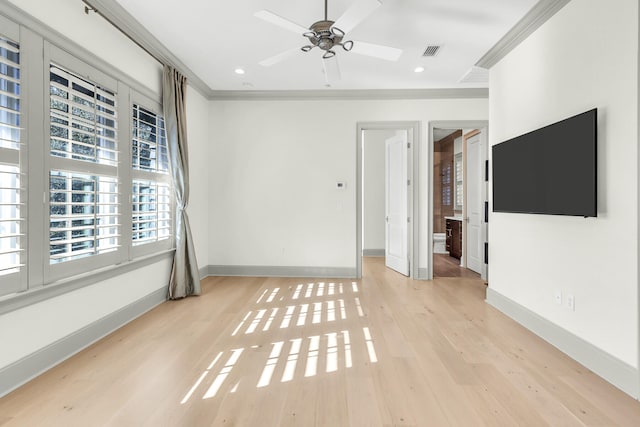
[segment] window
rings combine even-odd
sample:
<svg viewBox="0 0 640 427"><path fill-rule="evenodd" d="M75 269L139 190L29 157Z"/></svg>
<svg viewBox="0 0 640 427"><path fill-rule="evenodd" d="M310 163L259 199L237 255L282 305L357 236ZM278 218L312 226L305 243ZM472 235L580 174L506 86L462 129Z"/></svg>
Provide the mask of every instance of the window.
<svg viewBox="0 0 640 427"><path fill-rule="evenodd" d="M21 134L21 87L20 64L20 48L18 43L4 37L0 36L0 218L0 295L16 291L23 288L23 279L27 277L22 271L26 260L25 247L25 240L23 234L24 220L21 159L22 155Z"/></svg>
<svg viewBox="0 0 640 427"><path fill-rule="evenodd" d="M171 198L169 168L164 120L161 114L153 111L159 111L159 105L136 94L136 99L142 99L146 107L142 107L142 102L133 102L132 114L132 243L135 254L144 253L155 246L166 245L171 235ZM155 110L149 107L151 105L155 106Z"/></svg>
<svg viewBox="0 0 640 427"><path fill-rule="evenodd" d="M463 206L464 197L463 188L463 162L462 153L457 153L454 158L454 162L455 186L455 199L454 210L462 210Z"/></svg>
<svg viewBox="0 0 640 427"><path fill-rule="evenodd" d="M173 242L173 196L164 123L159 95L145 89L94 57L79 50L83 60L70 53L75 47L58 48L32 29L18 25L0 14L0 297L71 282L73 287L91 283L96 270L103 269L105 274L117 265L169 251ZM35 292L23 295L22 302L42 298ZM133 87L143 91L146 95L139 94Z"/></svg>
<svg viewBox="0 0 640 427"><path fill-rule="evenodd" d="M50 105L49 242L49 264L56 264L115 251L119 246L120 229L119 216L117 131L116 124L116 101L115 92L83 78L54 64L50 64Z"/></svg>

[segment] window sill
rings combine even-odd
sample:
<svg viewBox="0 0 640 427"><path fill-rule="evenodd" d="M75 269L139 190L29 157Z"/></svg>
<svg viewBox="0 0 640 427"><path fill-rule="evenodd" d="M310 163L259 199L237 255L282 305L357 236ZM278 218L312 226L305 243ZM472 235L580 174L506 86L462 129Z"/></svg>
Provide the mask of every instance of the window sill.
<svg viewBox="0 0 640 427"><path fill-rule="evenodd" d="M172 257L175 249L171 249L132 260L128 262L110 266L53 282L36 289L10 294L0 297L0 315L23 308L78 289L86 286L91 285L157 262Z"/></svg>

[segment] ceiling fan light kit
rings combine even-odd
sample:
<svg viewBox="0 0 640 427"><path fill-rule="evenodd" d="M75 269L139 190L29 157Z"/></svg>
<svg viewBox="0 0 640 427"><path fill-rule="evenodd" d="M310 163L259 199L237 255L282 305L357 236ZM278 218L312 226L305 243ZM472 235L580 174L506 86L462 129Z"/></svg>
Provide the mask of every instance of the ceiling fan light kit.
<svg viewBox="0 0 640 427"><path fill-rule="evenodd" d="M256 12L254 16L293 32L297 33L307 38L309 43L299 48L305 53L317 48L323 51L322 59L327 60L336 57L335 47L341 47L346 52L352 51L359 54L392 61L397 61L402 53L400 49L379 45L351 40L344 40L347 34L381 5L380 0L356 0L336 21L328 20L328 0L324 0L324 19L313 23L308 29L271 12L266 10ZM259 62L264 66L270 66L290 56L296 50L289 50ZM335 80L340 80L340 76L333 76Z"/></svg>

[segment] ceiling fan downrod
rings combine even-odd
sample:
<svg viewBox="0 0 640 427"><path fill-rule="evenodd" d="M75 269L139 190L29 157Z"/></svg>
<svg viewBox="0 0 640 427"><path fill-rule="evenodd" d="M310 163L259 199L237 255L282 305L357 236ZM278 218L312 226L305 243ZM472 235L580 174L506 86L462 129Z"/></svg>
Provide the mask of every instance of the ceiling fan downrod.
<svg viewBox="0 0 640 427"><path fill-rule="evenodd" d="M310 31L304 33L303 36L308 38L311 43L310 45L305 45L300 49L304 52L308 52L317 47L325 51L322 58L327 59L336 55L335 51L331 50L335 46L340 46L346 51L350 51L353 47L353 41L348 41L342 42L345 35L344 31L332 25L336 22L328 20L328 0L325 0L325 11L324 20L316 22L309 27Z"/></svg>

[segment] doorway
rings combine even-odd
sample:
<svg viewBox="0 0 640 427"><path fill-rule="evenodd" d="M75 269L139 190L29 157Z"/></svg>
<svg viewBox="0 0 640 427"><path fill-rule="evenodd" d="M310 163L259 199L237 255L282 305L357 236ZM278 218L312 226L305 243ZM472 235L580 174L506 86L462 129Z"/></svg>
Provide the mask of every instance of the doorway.
<svg viewBox="0 0 640 427"><path fill-rule="evenodd" d="M441 277L481 277L486 281L487 267L485 254L487 246L487 235L486 208L488 180L487 160L488 156L487 139L487 123L475 121L454 121L450 122L432 122L429 126L429 198L428 265L428 278Z"/></svg>
<svg viewBox="0 0 640 427"><path fill-rule="evenodd" d="M356 175L357 186L356 249L357 278L362 276L362 256L384 256L387 266L416 279L418 252L418 228L412 219L417 217L418 204L413 201L418 199L418 182L414 178L418 176L418 170L419 122L370 122L357 124L357 164ZM396 189L391 191L393 195L403 194L403 198L393 200L387 196L388 185L395 185ZM393 207L403 207L399 215ZM390 173L396 177L389 182ZM397 234L401 227L405 229ZM403 164L404 170L398 167ZM400 239L396 236L407 236ZM404 188L399 188L400 182ZM389 235L397 237L390 239ZM407 177L401 179L400 175Z"/></svg>

